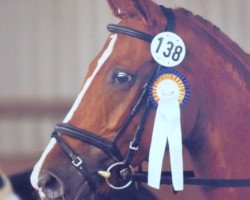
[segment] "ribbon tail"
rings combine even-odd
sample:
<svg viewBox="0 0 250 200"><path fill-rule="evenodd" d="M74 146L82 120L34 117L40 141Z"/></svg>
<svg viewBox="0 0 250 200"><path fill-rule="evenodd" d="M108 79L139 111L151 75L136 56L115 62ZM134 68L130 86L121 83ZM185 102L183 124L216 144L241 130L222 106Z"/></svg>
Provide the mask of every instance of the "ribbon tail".
<svg viewBox="0 0 250 200"><path fill-rule="evenodd" d="M178 120L175 125L176 125L171 132L168 139L169 139L169 144L170 162L172 175L172 179L173 187L175 191L179 191L183 190L183 184L184 180L183 175L183 164L182 145L182 140L181 131L180 120Z"/></svg>
<svg viewBox="0 0 250 200"><path fill-rule="evenodd" d="M169 101L159 101L158 108L156 114L153 132L152 138L149 155L148 184L150 186L159 189L161 176L162 166L167 140L169 144L170 160L172 175L172 179L174 190L178 191L183 190L183 170L182 147L182 142L180 120L180 109L179 105L178 100L171 100Z"/></svg>
<svg viewBox="0 0 250 200"><path fill-rule="evenodd" d="M151 143L149 155L148 174L148 185L154 188L159 189L160 187L161 175L163 159L164 157L167 140L167 136L165 120L161 113L157 109L156 115L156 119L155 119L153 131Z"/></svg>

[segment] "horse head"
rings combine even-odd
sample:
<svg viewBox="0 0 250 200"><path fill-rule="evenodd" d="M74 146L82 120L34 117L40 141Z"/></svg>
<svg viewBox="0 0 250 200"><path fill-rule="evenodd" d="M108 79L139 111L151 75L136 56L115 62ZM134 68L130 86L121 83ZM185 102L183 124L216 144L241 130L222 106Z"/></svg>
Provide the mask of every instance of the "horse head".
<svg viewBox="0 0 250 200"><path fill-rule="evenodd" d="M129 116L131 109L135 106L149 79L156 65L152 58L149 49L149 43L138 39L121 34L112 33L108 38L101 51L91 63L84 82L82 89L73 106L63 121L64 125L59 127L60 132L67 132L67 128L76 127L76 130L85 130L86 134L91 133L92 140L93 133L97 137L99 143L105 143L100 145L82 141L69 134L64 135L63 133L54 135L39 161L34 168L31 180L34 187L38 189L41 197L45 199L59 199L63 197L66 199L74 199L81 198L87 199L95 193L105 192L107 189L106 184L103 184L103 178L99 176L97 172L101 170L106 170L111 164L116 163L125 155L137 126L142 116L145 103L141 103L138 113L125 127L125 119ZM159 6L152 2L144 0L140 1L113 1L109 0L108 2L115 16L121 19L120 25L138 30L153 35L164 30L166 25L167 21ZM153 124L151 119L156 112L152 109L145 124L143 136L145 138L141 141L140 148L132 161L131 166L136 166L147 158L151 132ZM108 144L107 141L116 146L119 152ZM73 161L71 155L75 153L77 158ZM78 171L71 161L81 169ZM62 141L64 148L58 144ZM83 173L78 173L84 168Z"/></svg>
<svg viewBox="0 0 250 200"><path fill-rule="evenodd" d="M120 19L119 26L112 25L108 27L111 33L101 51L91 63L82 88L74 104L62 123L56 126L50 142L34 168L31 178L32 185L38 190L42 199L113 199L105 195L110 193L108 185L116 189L122 189L127 186L132 196L134 186L128 178L134 168L148 158L156 110L147 103L148 85L158 65L154 60L150 52L150 37L166 30L167 25L171 25L171 17L166 17L161 7L149 0L128 1L118 0L107 0L114 15ZM186 57L182 63L178 66L178 70L189 80L190 88L192 94L188 103L181 111L181 118L182 140L192 157L197 175L206 177L211 176L225 175L226 178L235 177L237 173L229 170L220 172L222 168L229 165L229 155L234 155L230 148L233 142L228 142L218 155L215 155L227 134L226 142L231 138L235 143L248 139L232 134L239 129L246 134L249 126L246 120L247 113L238 102L249 105L249 82L246 77L249 72L244 66L249 62L249 58L234 44L213 26L199 17L194 16L185 9L172 10L176 18L175 31L184 41L187 48ZM224 113L233 105L235 109L230 113L235 116L238 111L239 119L234 119ZM225 162L218 165L218 169L213 171L211 166L221 159ZM249 174L249 170L241 168L238 172L244 172ZM204 165L204 159L209 161L208 166ZM242 156L246 154L247 150L241 150ZM228 81L230 81L231 87L227 89ZM120 195L118 199L129 198ZM136 134L143 137L135 138ZM108 179L106 185L104 178ZM240 158L235 155L234 159ZM239 69L234 69L235 65ZM149 199L153 199L152 195Z"/></svg>

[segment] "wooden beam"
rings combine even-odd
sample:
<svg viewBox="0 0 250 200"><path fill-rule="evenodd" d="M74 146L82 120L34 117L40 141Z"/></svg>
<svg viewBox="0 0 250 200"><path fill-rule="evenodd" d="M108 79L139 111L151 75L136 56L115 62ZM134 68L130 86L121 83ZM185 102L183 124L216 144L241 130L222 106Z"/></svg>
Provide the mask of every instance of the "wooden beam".
<svg viewBox="0 0 250 200"><path fill-rule="evenodd" d="M66 115L69 110L71 105L73 104L73 100L55 100L51 101L31 100L0 100L0 118L4 118L29 117L33 117L48 116L55 117L59 116Z"/></svg>

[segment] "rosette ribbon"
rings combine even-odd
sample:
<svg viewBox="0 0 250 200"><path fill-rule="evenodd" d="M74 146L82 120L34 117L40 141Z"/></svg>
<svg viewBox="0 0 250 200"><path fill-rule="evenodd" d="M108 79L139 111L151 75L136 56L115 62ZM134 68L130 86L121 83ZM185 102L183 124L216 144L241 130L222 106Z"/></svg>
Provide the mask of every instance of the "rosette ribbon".
<svg viewBox="0 0 250 200"><path fill-rule="evenodd" d="M154 124L152 137L150 149L149 154L148 185L155 188L159 189L161 176L162 166L164 156L167 142L169 148L172 179L173 187L175 191L183 190L183 169L182 146L181 119L180 110L184 105L186 103L189 96L190 95L188 83L184 76L179 72L171 68L162 68L156 75L153 79L151 85L149 93L151 102L156 109L156 114Z"/></svg>

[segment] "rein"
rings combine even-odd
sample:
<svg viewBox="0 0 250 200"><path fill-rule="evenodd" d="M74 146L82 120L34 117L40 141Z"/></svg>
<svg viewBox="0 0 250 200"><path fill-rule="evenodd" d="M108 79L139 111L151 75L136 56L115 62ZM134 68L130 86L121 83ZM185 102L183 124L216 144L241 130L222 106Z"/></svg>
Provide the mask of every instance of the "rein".
<svg viewBox="0 0 250 200"><path fill-rule="evenodd" d="M56 126L52 135L67 155L76 169L85 177L93 193L96 189L96 183L91 176L98 174L95 172L90 172L83 160L65 141L61 135L65 135L76 139L99 148L115 161L106 171L99 171L98 173L106 179L106 183L113 189L117 189L118 190L127 188L134 182L140 183L143 182L147 182L148 173L143 171L140 169L135 172L133 167L130 165L134 155L139 148L139 145L143 135L145 122L146 122L150 108L148 96L148 92L149 82L153 76L162 66L157 65L150 77L148 82L144 86L142 91L136 103L118 131L116 136L111 142L95 134L62 122ZM194 178L194 173L191 171L184 171L184 184L190 185L194 185L220 187L250 187L250 179L208 179ZM136 116L140 109L144 109L142 116L134 134L134 137L131 141L126 155L123 157L118 148L117 143L134 117ZM107 28L110 32L122 34L136 38L144 41L150 43L154 36L134 29L113 24L109 24ZM173 10L161 6L161 8L165 14L168 22L166 29L168 31L174 32L175 26L175 16ZM122 184L114 185L108 181L115 167L119 172L118 177ZM162 172L161 179L161 184L165 184L169 185L172 184L171 172Z"/></svg>

